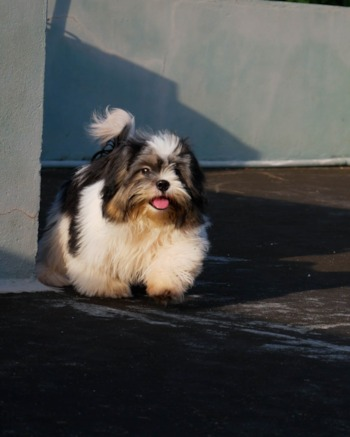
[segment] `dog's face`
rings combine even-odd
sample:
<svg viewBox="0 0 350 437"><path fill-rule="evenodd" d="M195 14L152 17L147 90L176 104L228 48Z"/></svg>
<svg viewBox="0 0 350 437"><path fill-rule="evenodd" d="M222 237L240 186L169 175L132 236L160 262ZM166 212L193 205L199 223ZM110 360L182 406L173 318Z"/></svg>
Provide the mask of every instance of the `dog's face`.
<svg viewBox="0 0 350 437"><path fill-rule="evenodd" d="M186 227L197 226L203 222L204 194L203 182L204 176L195 157L186 142L175 135L165 132L152 135L140 134L117 145L107 158L108 162L106 167L105 182L103 193L103 213L110 220L118 222L136 221L145 218L149 219L157 225L173 224L177 227Z"/></svg>

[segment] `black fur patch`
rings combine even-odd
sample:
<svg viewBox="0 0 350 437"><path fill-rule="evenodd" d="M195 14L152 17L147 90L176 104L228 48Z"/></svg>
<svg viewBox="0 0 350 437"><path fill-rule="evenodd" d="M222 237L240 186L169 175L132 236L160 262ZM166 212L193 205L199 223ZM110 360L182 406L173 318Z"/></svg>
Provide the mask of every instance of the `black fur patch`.
<svg viewBox="0 0 350 437"><path fill-rule="evenodd" d="M62 213L65 213L70 219L68 248L71 255L78 255L80 235L77 219L80 201L80 196L83 189L88 186L104 178L104 175L106 163L106 158L102 158L99 160L95 161L91 164L81 173L78 171L73 175L72 179L66 182L61 189L61 205Z"/></svg>
<svg viewBox="0 0 350 437"><path fill-rule="evenodd" d="M188 189L188 193L191 197L192 201L202 214L203 213L206 205L205 188L204 190L205 177L193 152L192 151L187 139L180 139L180 145L181 149L177 159L178 161L177 166L178 176L184 185ZM189 171L185 168L189 165Z"/></svg>
<svg viewBox="0 0 350 437"><path fill-rule="evenodd" d="M128 184L129 178L133 177L132 172L132 167L140 157L142 162L142 150L147 147L146 142L148 138L145 136L122 141L116 139L109 141L103 149L94 155L90 164L86 167L77 171L72 178L63 185L59 193L62 213L66 214L70 219L68 248L71 255L75 256L79 253L80 239L80 232L77 219L78 215L81 193L84 188L102 180L105 182L101 192L102 204L102 214L106 219L110 219L106 212L108 204L123 184ZM181 139L178 147L173 155L169 158L169 162L175 165L177 176L191 197L192 207L178 224L179 228L186 220L186 216L190 215L198 223L203 222L202 216L206 202L204 194L204 175L186 139ZM159 172L164 162L158 157L152 165Z"/></svg>

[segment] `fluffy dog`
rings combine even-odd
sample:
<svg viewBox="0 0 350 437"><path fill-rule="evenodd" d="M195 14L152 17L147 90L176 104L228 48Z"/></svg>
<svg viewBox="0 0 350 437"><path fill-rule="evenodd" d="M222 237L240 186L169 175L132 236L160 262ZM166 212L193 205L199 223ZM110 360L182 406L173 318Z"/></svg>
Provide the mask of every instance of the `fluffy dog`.
<svg viewBox="0 0 350 437"><path fill-rule="evenodd" d="M71 180L64 184L57 196L48 215L46 229L39 243L37 273L39 280L45 284L58 287L73 285L77 291L86 296L131 297L131 285L143 284L146 288L147 294L155 299L181 301L187 289L192 286L196 277L201 271L204 258L209 246L206 232L207 222L204 212L204 176L194 155L186 141L167 131L152 133L141 131L135 132L133 115L120 109L107 110L104 116L94 114L90 129L92 136L100 142L102 148L92 159L91 163L77 170Z"/></svg>

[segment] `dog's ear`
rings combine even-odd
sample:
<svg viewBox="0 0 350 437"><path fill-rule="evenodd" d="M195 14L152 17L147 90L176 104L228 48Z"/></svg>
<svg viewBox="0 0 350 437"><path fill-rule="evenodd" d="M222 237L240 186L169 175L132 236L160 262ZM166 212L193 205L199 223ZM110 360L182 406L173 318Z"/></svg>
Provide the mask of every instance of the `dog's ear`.
<svg viewBox="0 0 350 437"><path fill-rule="evenodd" d="M178 162L178 167L181 173L181 177L182 177L188 189L193 202L201 211L204 209L206 203L205 192L205 177L203 172L200 167L199 163L191 149L189 144L186 139L181 139L180 144L181 144L180 159Z"/></svg>
<svg viewBox="0 0 350 437"><path fill-rule="evenodd" d="M113 197L123 184L126 180L128 171L130 158L130 154L129 147L125 145L119 145L119 147L116 147L113 151L109 156L106 164L104 177L105 181L104 187L102 195L104 201L109 201Z"/></svg>
<svg viewBox="0 0 350 437"><path fill-rule="evenodd" d="M102 196L102 207L104 216L117 221L124 221L127 205L128 197L125 196L125 191L129 185L129 170L132 163L142 147L142 144L134 140L126 140L118 145L108 157L104 172L104 187L101 194Z"/></svg>

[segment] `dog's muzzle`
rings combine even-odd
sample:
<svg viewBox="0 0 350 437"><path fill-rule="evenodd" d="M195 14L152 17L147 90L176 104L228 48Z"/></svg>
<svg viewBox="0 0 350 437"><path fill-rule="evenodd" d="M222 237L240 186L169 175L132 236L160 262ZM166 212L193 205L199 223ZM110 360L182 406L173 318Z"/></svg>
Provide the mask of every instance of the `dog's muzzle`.
<svg viewBox="0 0 350 437"><path fill-rule="evenodd" d="M170 183L166 180L160 180L156 182L156 186L158 190L162 192L164 195L157 197L153 198L151 202L150 202L153 207L158 210L164 210L168 208L170 203L168 198L165 195L166 191L170 188Z"/></svg>

